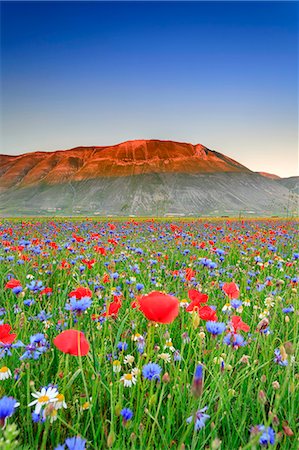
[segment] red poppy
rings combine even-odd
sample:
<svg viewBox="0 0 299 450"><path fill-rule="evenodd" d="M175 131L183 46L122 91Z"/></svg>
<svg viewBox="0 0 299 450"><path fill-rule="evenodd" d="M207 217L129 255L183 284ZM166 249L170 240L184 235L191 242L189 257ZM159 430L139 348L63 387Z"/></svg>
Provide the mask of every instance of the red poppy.
<svg viewBox="0 0 299 450"><path fill-rule="evenodd" d="M121 301L117 300L116 302L115 300L109 304L108 310L104 313L103 312L102 316L117 316L118 312L121 307L122 304Z"/></svg>
<svg viewBox="0 0 299 450"><path fill-rule="evenodd" d="M82 263L83 263L89 268L87 269L92 269L92 268L96 262L96 260L94 259L89 260L87 259L82 259Z"/></svg>
<svg viewBox="0 0 299 450"><path fill-rule="evenodd" d="M47 287L41 291L40 294L43 295L51 295L53 291L52 288Z"/></svg>
<svg viewBox="0 0 299 450"><path fill-rule="evenodd" d="M54 344L58 349L64 353L67 353L76 356L85 356L88 354L90 346L83 333L77 330L72 329L66 330L60 333L54 340Z"/></svg>
<svg viewBox="0 0 299 450"><path fill-rule="evenodd" d="M189 268L185 269L185 274L186 280L190 281L191 279L195 277L196 273L193 269Z"/></svg>
<svg viewBox="0 0 299 450"><path fill-rule="evenodd" d="M5 288L10 289L12 289L16 287L21 286L21 282L20 281L13 278L12 278L6 283Z"/></svg>
<svg viewBox="0 0 299 450"><path fill-rule="evenodd" d="M92 297L92 291L88 288L80 287L69 293L69 297L76 297L76 299L80 299L83 297Z"/></svg>
<svg viewBox="0 0 299 450"><path fill-rule="evenodd" d="M10 334L11 326L8 324L2 324L4 325L0 325L0 342L4 344L11 344L15 339L17 335L12 333L13 334Z"/></svg>
<svg viewBox="0 0 299 450"><path fill-rule="evenodd" d="M164 323L171 323L177 317L179 310L179 302L177 298L173 296L156 291L154 291L147 295L144 295L138 298L139 306L140 311L144 314L147 319L155 322Z"/></svg>
<svg viewBox="0 0 299 450"><path fill-rule="evenodd" d="M229 283L224 283L223 287L222 288L223 290L227 295L230 299L235 299L239 297L239 289L237 285L233 282Z"/></svg>
<svg viewBox="0 0 299 450"><path fill-rule="evenodd" d="M237 316L233 316L231 321L234 329L235 334L238 331L236 330L241 330L245 332L247 332L251 329L250 328L247 324L242 321L241 317Z"/></svg>
<svg viewBox="0 0 299 450"><path fill-rule="evenodd" d="M201 303L206 303L208 300L208 296L207 294L203 294L200 292L194 289L192 289L188 291L188 296L191 301L191 302L186 309L186 311L191 312L193 311L195 307L201 307Z"/></svg>
<svg viewBox="0 0 299 450"><path fill-rule="evenodd" d="M102 283L106 283L110 282L110 278L108 274L104 274L103 277L102 281L104 282Z"/></svg>
<svg viewBox="0 0 299 450"><path fill-rule="evenodd" d="M105 248L97 246L95 246L94 249L96 252L104 256L106 256L107 253Z"/></svg>
<svg viewBox="0 0 299 450"><path fill-rule="evenodd" d="M198 313L201 319L207 321L217 321L217 317L216 313L211 307L207 306L202 306L198 311Z"/></svg>

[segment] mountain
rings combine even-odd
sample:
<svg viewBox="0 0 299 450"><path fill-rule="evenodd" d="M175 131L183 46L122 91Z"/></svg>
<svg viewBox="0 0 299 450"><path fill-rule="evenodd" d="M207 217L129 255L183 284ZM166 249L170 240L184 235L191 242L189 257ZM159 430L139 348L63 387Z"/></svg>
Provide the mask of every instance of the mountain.
<svg viewBox="0 0 299 450"><path fill-rule="evenodd" d="M268 178L272 179L277 180L282 178L277 175L265 172L257 172L261 175L267 178Z"/></svg>
<svg viewBox="0 0 299 450"><path fill-rule="evenodd" d="M280 184L288 188L292 193L299 194L299 176L295 176L291 177L285 178L279 180Z"/></svg>
<svg viewBox="0 0 299 450"><path fill-rule="evenodd" d="M243 213L262 215L286 214L286 209L295 210L297 198L290 198L290 190L278 180L255 173L229 157L200 145L156 140L135 140L112 146L92 147L79 147L69 150L27 153L19 156L0 155L0 214L5 215L44 214L55 213L64 214L133 215L233 215Z"/></svg>

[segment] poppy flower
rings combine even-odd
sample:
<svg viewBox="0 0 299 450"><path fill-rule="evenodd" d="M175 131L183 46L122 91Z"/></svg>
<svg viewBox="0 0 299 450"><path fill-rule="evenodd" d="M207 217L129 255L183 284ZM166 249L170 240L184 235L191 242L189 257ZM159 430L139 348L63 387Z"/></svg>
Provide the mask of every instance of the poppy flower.
<svg viewBox="0 0 299 450"><path fill-rule="evenodd" d="M196 273L193 269L189 268L188 268L186 269L185 270L185 274L186 280L191 281L193 277L194 278L196 274Z"/></svg>
<svg viewBox="0 0 299 450"><path fill-rule="evenodd" d="M149 320L160 323L171 323L177 316L179 312L179 302L177 298L173 296L156 291L154 291L149 294L139 297L139 308L146 318Z"/></svg>
<svg viewBox="0 0 299 450"><path fill-rule="evenodd" d="M67 353L76 356L85 356L88 354L90 346L83 333L77 330L72 329L66 330L62 332L53 340L54 344L58 349L64 353Z"/></svg>
<svg viewBox="0 0 299 450"><path fill-rule="evenodd" d="M80 287L69 293L69 297L76 297L76 299L80 299L83 297L92 297L92 292L90 289L82 287Z"/></svg>
<svg viewBox="0 0 299 450"><path fill-rule="evenodd" d="M96 262L96 260L94 259L89 260L87 259L82 259L82 263L86 265L89 268L87 269L92 269L92 268Z"/></svg>
<svg viewBox="0 0 299 450"><path fill-rule="evenodd" d="M20 281L13 278L12 278L6 283L5 288L8 289L12 289L16 287L21 286L21 282Z"/></svg>
<svg viewBox="0 0 299 450"><path fill-rule="evenodd" d="M198 312L199 316L202 320L209 321L217 321L217 317L216 313L212 308L208 306L204 306L204 307L199 308Z"/></svg>
<svg viewBox="0 0 299 450"><path fill-rule="evenodd" d="M236 330L241 330L245 332L247 332L251 329L250 328L247 324L242 321L241 317L237 316L233 316L231 321L234 329L235 334L238 331Z"/></svg>
<svg viewBox="0 0 299 450"><path fill-rule="evenodd" d="M115 300L109 304L108 310L104 313L103 312L102 316L117 316L118 312L121 307L122 304L120 300Z"/></svg>
<svg viewBox="0 0 299 450"><path fill-rule="evenodd" d="M224 286L223 284L222 289L230 299L235 299L239 297L239 289L237 285L233 282L229 283L224 283Z"/></svg>
<svg viewBox="0 0 299 450"><path fill-rule="evenodd" d="M13 334L10 334L11 326L8 324L2 324L4 325L0 325L0 342L4 344L11 344L15 339L17 335L12 333Z"/></svg>
<svg viewBox="0 0 299 450"><path fill-rule="evenodd" d="M200 293L200 292L194 289L190 289L188 293L188 296L191 301L191 302L186 309L186 311L191 312L193 311L195 307L201 307L201 303L206 303L208 300L208 295Z"/></svg>

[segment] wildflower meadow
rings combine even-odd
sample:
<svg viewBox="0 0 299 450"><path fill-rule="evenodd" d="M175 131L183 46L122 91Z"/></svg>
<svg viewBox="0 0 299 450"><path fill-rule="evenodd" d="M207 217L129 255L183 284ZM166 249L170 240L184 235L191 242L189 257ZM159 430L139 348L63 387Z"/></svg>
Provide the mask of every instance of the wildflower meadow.
<svg viewBox="0 0 299 450"><path fill-rule="evenodd" d="M293 219L236 220L232 219L106 219L28 218L24 219L2 219L0 225L0 449L48 450L119 449L177 449L244 450L266 448L295 450L299 447L298 432L299 379L298 360L298 287L299 275L298 222Z"/></svg>

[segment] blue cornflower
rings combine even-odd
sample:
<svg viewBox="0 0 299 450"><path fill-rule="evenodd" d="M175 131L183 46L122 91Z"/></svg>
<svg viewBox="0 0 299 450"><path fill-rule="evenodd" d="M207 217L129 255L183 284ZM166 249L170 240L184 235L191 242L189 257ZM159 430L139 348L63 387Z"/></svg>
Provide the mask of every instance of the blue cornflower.
<svg viewBox="0 0 299 450"><path fill-rule="evenodd" d="M137 283L136 286L137 291L142 291L140 290L144 289L144 285L141 283Z"/></svg>
<svg viewBox="0 0 299 450"><path fill-rule="evenodd" d="M231 304L232 308L237 309L242 306L242 301L237 299L234 299L230 301L230 306Z"/></svg>
<svg viewBox="0 0 299 450"><path fill-rule="evenodd" d="M223 341L226 345L230 345L234 348L242 347L246 345L247 343L244 339L242 335L239 334L229 333L224 337Z"/></svg>
<svg viewBox="0 0 299 450"><path fill-rule="evenodd" d="M291 313L295 312L294 311L294 306L292 305L289 306L282 309L282 312L286 314Z"/></svg>
<svg viewBox="0 0 299 450"><path fill-rule="evenodd" d="M205 414L205 412L208 408L207 406L197 411L193 417L193 415L186 419L187 424L188 423L191 423L193 420L194 418L195 427L194 425L195 431L197 431L205 427L205 423L210 417L209 415Z"/></svg>
<svg viewBox="0 0 299 450"><path fill-rule="evenodd" d="M5 427L7 419L13 415L15 411L15 408L20 405L19 404L13 397L9 397L5 396L0 399L0 425L2 429Z"/></svg>
<svg viewBox="0 0 299 450"><path fill-rule="evenodd" d="M200 397L202 393L203 387L203 366L200 364L199 363L196 367L192 385L192 392L195 397Z"/></svg>
<svg viewBox="0 0 299 450"><path fill-rule="evenodd" d="M144 366L143 365L142 371L143 377L150 380L154 380L156 379L160 381L160 374L162 370L162 369L158 364L154 363L149 363Z"/></svg>
<svg viewBox="0 0 299 450"><path fill-rule="evenodd" d="M76 437L68 438L65 440L65 444L69 450L84 450L85 448L86 440L82 439L82 438L78 436Z"/></svg>
<svg viewBox="0 0 299 450"><path fill-rule="evenodd" d="M26 299L28 300L24 300L24 302L23 302L25 306L31 306L36 303L35 302L33 299Z"/></svg>
<svg viewBox="0 0 299 450"><path fill-rule="evenodd" d="M85 448L86 440L82 439L81 437L77 436L78 437L67 438L65 441L65 443L56 447L55 450L65 450L65 445L68 450L85 450Z"/></svg>
<svg viewBox="0 0 299 450"><path fill-rule="evenodd" d="M36 319L40 320L42 322L46 321L52 317L52 314L48 313L46 313L43 309L36 317Z"/></svg>
<svg viewBox="0 0 299 450"><path fill-rule="evenodd" d="M256 435L260 433L262 433L259 440L260 445L263 446L274 445L275 441L275 434L274 430L270 427L267 427L267 428L263 425L258 425L251 428L251 435L255 436Z"/></svg>
<svg viewBox="0 0 299 450"><path fill-rule="evenodd" d="M261 426L261 431L263 431L263 433L261 437L260 438L259 443L263 446L268 446L268 444L273 445L274 445L275 441L275 434L274 430L270 427L265 428L264 426Z"/></svg>
<svg viewBox="0 0 299 450"><path fill-rule="evenodd" d="M125 342L119 342L117 345L117 349L120 351L126 351L128 347L128 344Z"/></svg>
<svg viewBox="0 0 299 450"><path fill-rule="evenodd" d="M30 344L25 347L25 351L24 353L20 358L20 360L28 359L32 359L37 360L41 355L47 351L50 345L49 344L45 337L43 333L38 333L36 334L31 336L30 339Z"/></svg>
<svg viewBox="0 0 299 450"><path fill-rule="evenodd" d="M13 288L12 287L12 292L17 295L23 291L23 290L22 286L17 286Z"/></svg>
<svg viewBox="0 0 299 450"><path fill-rule="evenodd" d="M65 309L74 312L78 315L82 314L85 311L91 306L92 302L91 298L86 296L87 297L83 297L80 299L75 298L77 297L71 297L69 301L70 302L66 304Z"/></svg>
<svg viewBox="0 0 299 450"><path fill-rule="evenodd" d="M38 413L32 412L31 417L32 415L32 421L35 423L44 423L46 420L46 416L45 418L43 413L36 414Z"/></svg>
<svg viewBox="0 0 299 450"><path fill-rule="evenodd" d="M35 293L45 289L45 287L43 285L42 281L38 280L32 280L30 284L26 284L27 288Z"/></svg>
<svg viewBox="0 0 299 450"><path fill-rule="evenodd" d="M194 381L198 381L202 380L203 376L203 366L200 364L199 363L196 367L194 377Z"/></svg>
<svg viewBox="0 0 299 450"><path fill-rule="evenodd" d="M283 359L281 353L279 349L278 348L274 350L275 357L274 357L273 361L278 364L282 366L286 366L288 365L288 361L287 359Z"/></svg>
<svg viewBox="0 0 299 450"><path fill-rule="evenodd" d="M214 336L221 334L225 331L226 327L226 324L221 322L209 321L206 322L206 327L207 331L211 333Z"/></svg>
<svg viewBox="0 0 299 450"><path fill-rule="evenodd" d="M173 354L173 358L175 362L177 361L181 361L182 358L180 353L179 350L175 350L175 352Z"/></svg>
<svg viewBox="0 0 299 450"><path fill-rule="evenodd" d="M133 412L129 408L125 408L123 409L122 409L120 413L123 419L123 423L126 424L127 421L131 420L133 416Z"/></svg>

